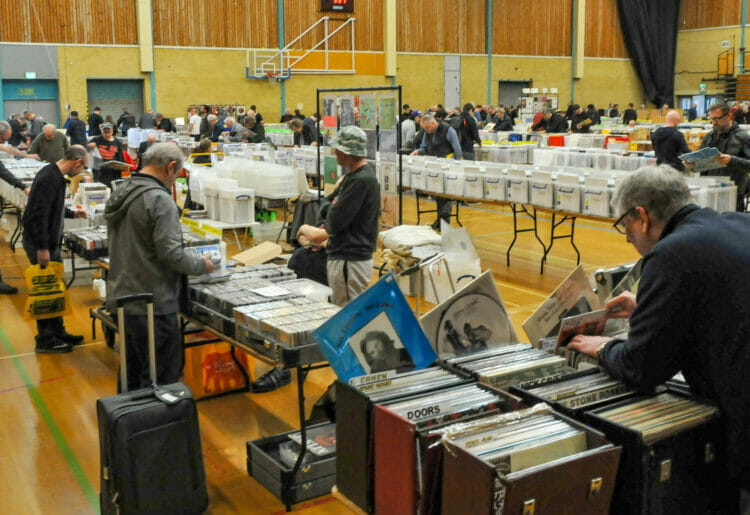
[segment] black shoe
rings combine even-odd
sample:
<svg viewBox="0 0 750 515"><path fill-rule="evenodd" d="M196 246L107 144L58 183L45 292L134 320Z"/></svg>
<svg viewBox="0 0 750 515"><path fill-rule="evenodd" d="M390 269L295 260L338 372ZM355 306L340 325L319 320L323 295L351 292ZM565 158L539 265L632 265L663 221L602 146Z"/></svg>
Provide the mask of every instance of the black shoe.
<svg viewBox="0 0 750 515"><path fill-rule="evenodd" d="M63 342L68 343L73 345L77 345L82 343L84 339L84 335L73 335L64 330L63 332L54 336Z"/></svg>
<svg viewBox="0 0 750 515"><path fill-rule="evenodd" d="M57 339L42 341L41 343L38 339L35 348L35 353L67 353L72 351L73 349L72 345L69 344Z"/></svg>
<svg viewBox="0 0 750 515"><path fill-rule="evenodd" d="M0 294L14 294L18 293L18 289L4 282L0 279Z"/></svg>
<svg viewBox="0 0 750 515"><path fill-rule="evenodd" d="M251 389L252 393L264 393L272 391L290 383L291 381L291 371L279 367L275 367L263 375L254 382Z"/></svg>
<svg viewBox="0 0 750 515"><path fill-rule="evenodd" d="M435 230L440 230L441 222L440 224L441 220L439 219L436 220L432 225L431 223L431 228L433 228Z"/></svg>

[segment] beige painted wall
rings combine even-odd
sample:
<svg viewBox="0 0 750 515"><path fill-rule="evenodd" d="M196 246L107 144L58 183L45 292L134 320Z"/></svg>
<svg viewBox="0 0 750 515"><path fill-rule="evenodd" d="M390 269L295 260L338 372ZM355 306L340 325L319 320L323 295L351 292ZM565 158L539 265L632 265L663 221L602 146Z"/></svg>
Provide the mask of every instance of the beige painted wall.
<svg viewBox="0 0 750 515"><path fill-rule="evenodd" d="M718 28L701 30L683 31L678 32L677 50L675 70L675 95L695 95L700 94L700 84L702 78L715 77L718 71L717 64L718 55L725 49L721 48L721 41L728 40L735 48L735 71L739 73L740 56L739 51L741 30L738 26L733 28ZM724 93L724 83L718 82L706 81L706 94Z"/></svg>
<svg viewBox="0 0 750 515"><path fill-rule="evenodd" d="M245 78L245 51L233 50L159 49L155 50L157 109L168 117L184 116L186 106L198 103L257 105L267 120L275 123L280 117L280 83ZM58 53L60 69L60 105L70 104L72 109L85 113L86 78L144 78L144 106L150 107L150 74L138 72L138 48L61 47ZM586 59L583 78L576 81L575 92L576 102L606 105L610 102L624 104L630 101L640 103L642 96L640 83L629 61ZM492 70L492 102L497 104L497 81L501 79L519 79L532 78L535 87L558 87L561 106L570 100L570 62L569 58L493 57ZM443 101L443 55L398 54L396 83L403 85L403 101L420 109ZM286 107L293 109L302 104L303 113L310 114L315 110L315 88L333 88L387 86L391 84L390 78L380 75L296 75L286 82ZM461 102L487 103L487 59L483 56L461 56ZM61 112L63 120L67 113Z"/></svg>

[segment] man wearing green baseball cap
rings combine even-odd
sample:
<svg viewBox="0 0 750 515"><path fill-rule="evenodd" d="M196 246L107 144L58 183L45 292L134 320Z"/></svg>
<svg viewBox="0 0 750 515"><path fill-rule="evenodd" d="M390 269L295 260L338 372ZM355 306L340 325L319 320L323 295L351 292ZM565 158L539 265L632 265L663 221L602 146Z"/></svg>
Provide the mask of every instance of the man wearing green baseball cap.
<svg viewBox="0 0 750 515"><path fill-rule="evenodd" d="M355 126L346 126L328 143L335 151L338 164L343 168L344 174L331 194L326 199L330 204L322 203L321 212L326 210L324 230L305 224L298 231L297 239L316 244L325 244L327 256L327 278L332 291L331 301L342 307L367 288L373 273L373 263L372 256L376 248L380 202L380 188L373 165L367 162L367 137L363 130Z"/></svg>

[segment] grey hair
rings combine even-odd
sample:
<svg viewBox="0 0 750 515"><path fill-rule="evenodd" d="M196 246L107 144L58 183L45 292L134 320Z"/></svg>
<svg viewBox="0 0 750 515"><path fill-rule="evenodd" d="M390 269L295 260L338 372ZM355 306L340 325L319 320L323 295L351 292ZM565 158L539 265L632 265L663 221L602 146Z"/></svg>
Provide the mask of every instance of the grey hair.
<svg viewBox="0 0 750 515"><path fill-rule="evenodd" d="M435 117L433 115L429 114L424 114L421 119L421 122L424 123L426 122L431 123L436 121Z"/></svg>
<svg viewBox="0 0 750 515"><path fill-rule="evenodd" d="M0 135L4 134L7 131L11 129L11 127L9 123L3 120L4 121L0 121Z"/></svg>
<svg viewBox="0 0 750 515"><path fill-rule="evenodd" d="M212 114L208 114L207 117L207 121L211 121L218 120L218 118L216 115Z"/></svg>
<svg viewBox="0 0 750 515"><path fill-rule="evenodd" d="M72 145L65 150L63 158L66 160L74 161L80 159L81 159L84 164L88 162L88 150L81 145Z"/></svg>
<svg viewBox="0 0 750 515"><path fill-rule="evenodd" d="M665 165L659 166L648 166L640 168L625 178L618 186L613 196L612 203L616 215L620 216L627 211L638 206L643 207L649 215L660 222L665 223L678 211L683 207L691 203L690 191L684 176L672 167Z"/></svg>
<svg viewBox="0 0 750 515"><path fill-rule="evenodd" d="M184 155L181 149L176 145L172 143L155 143L147 150L143 157L143 168L150 166L161 172L166 171L169 163L175 160L178 170L183 168Z"/></svg>
<svg viewBox="0 0 750 515"><path fill-rule="evenodd" d="M235 118L231 116L227 116L224 120L225 125L227 123L225 122L232 121L230 122L235 123Z"/></svg>

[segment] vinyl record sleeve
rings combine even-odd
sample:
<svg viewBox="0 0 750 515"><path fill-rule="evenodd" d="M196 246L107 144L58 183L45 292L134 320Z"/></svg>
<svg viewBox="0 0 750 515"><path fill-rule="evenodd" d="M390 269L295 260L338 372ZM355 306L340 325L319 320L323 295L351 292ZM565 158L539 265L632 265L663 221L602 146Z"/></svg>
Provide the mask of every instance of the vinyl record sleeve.
<svg viewBox="0 0 750 515"><path fill-rule="evenodd" d="M517 336L510 320L506 309L496 287L490 271L485 271L482 275L455 293L423 316L419 321L431 344L441 359L445 359L480 352L489 348L518 342Z"/></svg>
<svg viewBox="0 0 750 515"><path fill-rule="evenodd" d="M316 341L340 380L347 381L354 377L392 370L406 372L430 366L437 357L392 274L387 274L357 297L312 333Z"/></svg>

